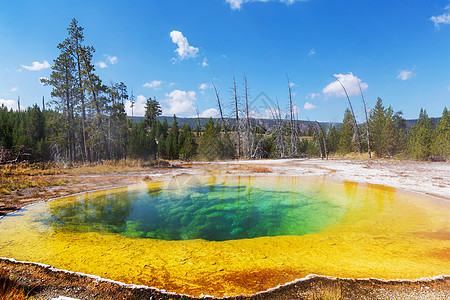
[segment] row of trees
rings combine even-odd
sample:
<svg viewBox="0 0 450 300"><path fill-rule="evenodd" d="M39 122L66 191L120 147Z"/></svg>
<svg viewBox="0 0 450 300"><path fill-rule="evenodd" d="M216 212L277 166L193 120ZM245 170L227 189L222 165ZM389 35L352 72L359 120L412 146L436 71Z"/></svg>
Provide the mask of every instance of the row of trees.
<svg viewBox="0 0 450 300"><path fill-rule="evenodd" d="M385 108L380 98L362 125L357 123L348 95L349 108L345 113L341 128L331 126L326 128L319 122L310 122L306 128L298 121L289 79L287 79L289 105L281 110L279 103L270 103L268 109L272 119L269 125L264 125L253 117L247 78L243 77L242 88L239 92L234 74L232 86L232 100L225 104L214 84L220 118L215 122L212 118L202 129L199 121L195 133L187 124L179 128L176 116L170 128L166 119L161 123L157 118L162 112L159 103L154 99L148 98L146 105L145 121L135 124L125 114L125 102L130 101L134 104L133 96L129 97L125 83L113 82L106 86L96 74L92 61L94 48L84 44L83 29L74 18L68 29L68 37L57 46L61 53L54 61L50 78L41 80L44 84L52 86L50 110L43 111L36 105L22 112L14 112L0 107L0 155L6 149L18 159L21 154L33 159L73 162L78 161L91 162L109 159L126 159L127 157L145 159L190 159L194 158L210 160L236 158L277 158L311 156L327 157L331 153L342 154L367 151L379 157L408 157L421 160L428 159L448 159L450 155L450 123L448 111L445 107L442 117L434 130L434 123L422 109L418 121L408 132L406 121L400 112L394 112L392 107ZM339 82L345 92L345 86ZM361 90L365 110L365 101Z"/></svg>
<svg viewBox="0 0 450 300"><path fill-rule="evenodd" d="M442 116L435 126L434 120L428 116L425 110L421 109L418 120L408 131L406 121L402 116L402 111L394 112L392 107L385 108L381 99L378 98L376 105L370 112L368 122L358 125L361 136L361 151L369 151L369 146L378 158L391 158L395 157L406 158L410 158L418 160L444 160L450 158L450 115L446 107L444 108ZM329 128L326 140L329 152L334 153L344 154L358 151L356 131L354 127L353 116L348 108L345 113L341 129L339 132L333 127ZM370 132L370 139L367 139L366 132Z"/></svg>
<svg viewBox="0 0 450 300"><path fill-rule="evenodd" d="M442 160L450 158L450 113L445 107L437 124L421 109L417 122L408 131L406 121L400 112L394 113L392 107L385 108L380 98L377 103L370 112L367 123L358 124L362 143L358 145L356 132L351 112L347 108L340 130L332 125L325 130L321 124L311 124L304 130L296 129L299 135L295 140L294 146L299 156L318 156L325 157L330 154L345 154L359 151L359 146L364 151L368 151L369 145L376 156L384 158L389 157L411 158L418 160ZM108 137L117 137L108 142L112 159L129 158L150 160L163 159L203 159L208 160L237 158L238 154L237 129L236 123L223 126L221 118L215 121L211 118L202 130L199 126L194 132L186 123L180 129L176 116L170 127L165 117L163 123L156 119L161 113L158 101L150 99L147 102L147 115L144 121L135 123L125 116L124 126L117 126L114 115L106 118L106 128L123 130L113 134L107 133ZM24 111L18 112L0 107L0 150L0 161L23 159L70 162L70 144L56 138L69 131L60 123L62 113L52 110L43 111L35 105ZM288 148L291 144L290 120L286 117L279 129L276 121L271 128L258 127L250 132L256 145L261 158L281 158L280 150ZM246 149L247 143L242 134L241 139L241 157L251 157ZM370 130L370 139L367 143L366 134ZM9 150L9 155L5 156L5 149ZM79 155L78 160L83 160Z"/></svg>

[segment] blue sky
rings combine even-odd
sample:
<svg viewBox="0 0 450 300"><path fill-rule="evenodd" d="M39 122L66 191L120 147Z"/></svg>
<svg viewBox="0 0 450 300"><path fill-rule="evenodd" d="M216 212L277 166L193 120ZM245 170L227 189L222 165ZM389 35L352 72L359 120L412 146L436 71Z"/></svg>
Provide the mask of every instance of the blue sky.
<svg viewBox="0 0 450 300"><path fill-rule="evenodd" d="M338 76L347 88L359 119L363 118L362 104L357 83L359 79L368 106L373 107L378 96L395 110L403 110L405 118L417 118L420 108L425 108L430 116L440 116L445 105L450 108L450 0L430 1L308 0L304 1L286 0L244 0L86 1L37 1L3 0L0 12L0 102L16 108L18 95L22 106L26 107L50 98L51 87L41 86L39 77L49 77L53 61L59 54L57 44L66 38L68 25L74 17L85 30L85 43L95 47L96 70L105 83L112 81L124 82L137 98L134 115L143 115L145 97L155 97L162 104L164 115L194 116L196 107L204 117L217 113L215 95L210 82L214 82L224 103L228 105L232 100L232 77L234 72L241 95L243 86L243 75L247 76L254 116L268 116L269 101L257 97L262 92L273 101L278 101L282 110L288 106L287 74L291 81L299 119L327 121L341 121L348 102L332 75Z"/></svg>

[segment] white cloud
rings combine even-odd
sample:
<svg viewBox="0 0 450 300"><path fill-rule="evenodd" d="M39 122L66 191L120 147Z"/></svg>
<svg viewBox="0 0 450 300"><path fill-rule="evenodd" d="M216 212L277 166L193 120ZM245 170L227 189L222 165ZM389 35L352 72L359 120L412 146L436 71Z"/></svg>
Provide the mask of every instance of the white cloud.
<svg viewBox="0 0 450 300"><path fill-rule="evenodd" d="M154 80L149 83L146 83L142 86L144 87L153 88L151 89L157 90L161 88L162 81Z"/></svg>
<svg viewBox="0 0 450 300"><path fill-rule="evenodd" d="M18 107L17 102L16 100L10 100L0 99L0 107L2 107L3 106L8 108L8 110L13 109L11 110L17 111ZM21 110L25 110L25 109L21 104Z"/></svg>
<svg viewBox="0 0 450 300"><path fill-rule="evenodd" d="M105 62L101 61L100 61L96 63L97 66L102 69L105 68L109 67L108 66Z"/></svg>
<svg viewBox="0 0 450 300"><path fill-rule="evenodd" d="M103 69L108 67L108 64L113 65L117 63L118 62L118 58L115 56L103 55L106 57L106 61L98 61L96 64L99 68Z"/></svg>
<svg viewBox="0 0 450 300"><path fill-rule="evenodd" d="M368 85L355 76L351 72L347 74L334 74L333 76L339 80L344 86L349 96L360 95L360 90L358 84L359 83L364 92L368 87ZM346 97L345 93L340 83L335 81L325 87L321 92L327 97Z"/></svg>
<svg viewBox="0 0 450 300"><path fill-rule="evenodd" d="M199 89L201 90L205 90L209 88L209 85L206 83L202 83L201 85L200 83Z"/></svg>
<svg viewBox="0 0 450 300"><path fill-rule="evenodd" d="M295 83L291 82L289 83L291 84L289 84L291 88L295 86Z"/></svg>
<svg viewBox="0 0 450 300"><path fill-rule="evenodd" d="M440 28L440 24L450 24L450 4L445 7L445 11L443 14L435 16L430 17L430 19L434 24L436 29L439 30Z"/></svg>
<svg viewBox="0 0 450 300"><path fill-rule="evenodd" d="M314 48L313 48L309 51L308 55L311 56L316 54L316 52Z"/></svg>
<svg viewBox="0 0 450 300"><path fill-rule="evenodd" d="M173 43L177 44L178 48L175 51L178 55L179 60L183 60L187 58L194 58L197 56L199 49L195 47L189 45L189 44L186 37L179 31L173 30L173 31L169 33Z"/></svg>
<svg viewBox="0 0 450 300"><path fill-rule="evenodd" d="M202 83L201 85L200 83L199 89L201 94L204 95L205 95L205 90L211 88L211 85L207 83Z"/></svg>
<svg viewBox="0 0 450 300"><path fill-rule="evenodd" d="M142 95L138 95L134 104L133 111L133 116L144 116L145 114L146 97ZM126 100L125 105L125 109L126 113L128 116L132 116L131 100Z"/></svg>
<svg viewBox="0 0 450 300"><path fill-rule="evenodd" d="M187 91L189 92L179 90L175 90L168 94L166 92L166 97L165 102L169 107L163 109L163 115L171 115L175 114L180 115L187 114L195 112L194 102L197 100L195 91Z"/></svg>
<svg viewBox="0 0 450 300"><path fill-rule="evenodd" d="M272 0L226 0L226 2L230 4L230 8L233 10L239 10L241 9L243 4L251 2L263 2L274 1ZM296 2L303 2L308 0L274 0L287 4L285 5L290 5L295 3Z"/></svg>
<svg viewBox="0 0 450 300"><path fill-rule="evenodd" d="M411 79L417 75L412 71L406 70L399 70L396 78L404 81L407 80Z"/></svg>
<svg viewBox="0 0 450 300"><path fill-rule="evenodd" d="M249 114L251 118L260 119L270 119L273 117L272 114L272 109L268 108L265 108L262 112L256 111L253 110L249 112ZM275 111L277 112L279 111L275 109ZM281 114L284 115L284 113Z"/></svg>
<svg viewBox="0 0 450 300"><path fill-rule="evenodd" d="M14 87L13 87L8 91L11 92L15 92L19 90L20 89L16 86Z"/></svg>
<svg viewBox="0 0 450 300"><path fill-rule="evenodd" d="M107 58L110 64L112 64L112 65L117 63L118 62L118 58L116 56L112 56L106 55Z"/></svg>
<svg viewBox="0 0 450 300"><path fill-rule="evenodd" d="M51 67L48 61L45 60L41 63L40 63L37 61L33 62L31 66L21 65L21 67L27 70L32 71L41 71L39 70L47 69Z"/></svg>
<svg viewBox="0 0 450 300"><path fill-rule="evenodd" d="M201 64L203 68L209 66L207 58L205 57L202 62Z"/></svg>
<svg viewBox="0 0 450 300"><path fill-rule="evenodd" d="M320 97L321 93L311 93L305 98L309 99L313 99L319 97Z"/></svg>
<svg viewBox="0 0 450 300"><path fill-rule="evenodd" d="M236 9L240 9L242 5L244 2L244 0L226 0L226 2L230 4L231 9L236 10ZM245 1L245 2L249 2L247 1L249 0Z"/></svg>
<svg viewBox="0 0 450 300"><path fill-rule="evenodd" d="M177 84L174 82L170 82L169 85L169 87L172 87Z"/></svg>
<svg viewBox="0 0 450 300"><path fill-rule="evenodd" d="M308 110L312 110L316 109L316 106L308 102L306 102L303 107L303 109Z"/></svg>
<svg viewBox="0 0 450 300"><path fill-rule="evenodd" d="M211 109L207 109L199 114L200 117L203 118L208 118L213 117L213 118L221 116L218 110L214 108L209 108ZM193 117L197 117L196 114L195 116L191 116Z"/></svg>

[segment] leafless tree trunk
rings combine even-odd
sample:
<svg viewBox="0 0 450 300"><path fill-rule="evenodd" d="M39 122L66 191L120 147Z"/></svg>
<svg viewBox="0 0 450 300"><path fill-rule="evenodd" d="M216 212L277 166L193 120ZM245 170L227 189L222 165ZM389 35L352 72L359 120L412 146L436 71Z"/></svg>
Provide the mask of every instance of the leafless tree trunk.
<svg viewBox="0 0 450 300"><path fill-rule="evenodd" d="M351 103L350 99L346 90L344 86L341 81L337 78L333 76L334 79L338 82L339 82L343 89L345 93L348 100L349 105L353 118L354 125L356 133L357 139L357 144L358 150L361 154L362 153L361 142L359 130L356 119Z"/></svg>
<svg viewBox="0 0 450 300"><path fill-rule="evenodd" d="M297 152L297 141L296 126L294 126L294 107L292 99L292 91L291 86L288 75L287 77L288 88L289 94L289 104L290 124L290 129L291 145L290 154L291 156L295 156Z"/></svg>
<svg viewBox="0 0 450 300"><path fill-rule="evenodd" d="M359 80L357 80L361 95L364 107L365 116L366 120L366 132L367 137L368 153L370 159L371 157L370 138L369 122L368 119L367 110L365 101L363 93Z"/></svg>
<svg viewBox="0 0 450 300"><path fill-rule="evenodd" d="M196 109L197 119L198 122L197 127L198 128L197 132L197 136L201 136L201 130L200 119L200 115L198 107L194 108Z"/></svg>
<svg viewBox="0 0 450 300"><path fill-rule="evenodd" d="M249 112L249 99L248 90L247 79L245 75L244 76L244 84L245 100L246 120L246 145L247 151L246 156L249 157L251 156L251 150L253 147L251 137L251 128Z"/></svg>
<svg viewBox="0 0 450 300"><path fill-rule="evenodd" d="M236 83L234 73L233 75L233 85L234 99L235 109L235 113L236 125L235 123L237 133L238 151L238 159L240 159L241 155L241 145L239 119L238 99L237 92Z"/></svg>
<svg viewBox="0 0 450 300"><path fill-rule="evenodd" d="M320 123L316 120L315 122L317 123L322 133L323 143L324 147L324 151L327 161L328 159L328 155L327 151L326 138L325 133L323 129L323 128ZM323 157L322 158L323 160Z"/></svg>
<svg viewBox="0 0 450 300"><path fill-rule="evenodd" d="M222 125L222 130L223 128L226 133L225 123L225 120L224 120L222 107L220 99L219 94L214 83L212 81L212 84L214 88L217 100L219 111L221 119Z"/></svg>
<svg viewBox="0 0 450 300"><path fill-rule="evenodd" d="M275 134L275 142L277 150L277 153L278 157L283 158L285 157L285 143L283 133L283 120L281 116L281 113L278 101L277 99L277 106L272 108L271 106L270 111L272 118L275 122L275 124L271 132Z"/></svg>

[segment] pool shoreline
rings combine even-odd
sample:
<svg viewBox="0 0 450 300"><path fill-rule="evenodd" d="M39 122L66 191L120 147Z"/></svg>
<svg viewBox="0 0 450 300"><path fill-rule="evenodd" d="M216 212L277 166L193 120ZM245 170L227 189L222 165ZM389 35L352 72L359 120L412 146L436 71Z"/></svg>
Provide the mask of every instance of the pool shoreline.
<svg viewBox="0 0 450 300"><path fill-rule="evenodd" d="M167 291L150 286L129 284L88 274L55 268L49 265L33 262L20 261L10 258L0 257L0 266L15 275L19 273L21 277L20 281L26 282L32 289L45 290L48 286L54 287L55 281L60 283L59 290L59 295L65 296L78 297L82 299L90 299L89 296L104 299L98 297L108 297L112 295L119 298L123 294L129 299L138 299L156 297L150 299L292 299L292 295L300 292L306 295L310 292L308 288L313 291L319 286L329 285L337 291L347 300L352 297L344 297L342 289L346 286L355 286L359 285L366 286L360 290L368 293L368 297L363 299L380 299L377 290L385 290L390 287L394 287L391 292L402 294L417 290L422 291L422 296L433 296L433 299L444 299L450 295L450 275L442 275L420 278L415 280L405 279L386 280L375 278L343 278L312 274L306 276L269 289L252 294L217 297L206 295L199 297ZM80 290L80 283L85 289ZM37 279L33 276L40 273ZM397 291L399 287L404 291ZM371 291L376 295L371 295ZM46 281L50 282L47 286Z"/></svg>
<svg viewBox="0 0 450 300"><path fill-rule="evenodd" d="M369 283L384 286L382 289L393 284L396 286L405 284L412 285L412 292L419 286L421 291L428 286L434 293L439 290L447 296L450 295L450 275L443 274L429 278L422 278L415 280L404 279L392 280L386 280L370 278L363 279L339 278L316 275L309 275L276 287L250 295L247 297L262 299L291 299L282 297L283 291L287 289L289 293L293 293L292 288L297 289L301 286L308 286L310 281L314 283L310 286L313 290L318 288L314 284L320 281L322 286L325 282L333 286L338 283L340 286L345 285L364 285ZM158 297L153 299L200 299L190 296L164 292L155 288L144 286L132 286L119 282L95 276L58 269L42 264L30 262L21 262L8 258L0 258L0 267L7 268L12 272L19 268L23 277L21 280L27 278L33 278L33 272L44 272L50 276L52 281L56 280L63 272L65 276L74 277L83 277L90 278L89 286L99 281L113 285L117 285L113 290L123 289L130 293L139 289L139 293L145 293L141 290L151 290L155 297ZM423 193L419 190L413 191L407 188L401 187L395 187L407 192L426 195L428 197L433 197L447 202L449 198L442 194L431 194ZM329 176L333 179L340 181L342 177L333 178L333 172L328 169L324 171L316 166L313 168L321 170L312 174L305 174L302 176L321 175ZM221 170L217 173L224 173L233 176L252 174L250 170L232 170L232 172ZM66 197L66 195L60 197L37 201L21 208L22 209L43 201L50 201ZM179 169L175 171L172 168L171 177L176 176L182 173L191 170ZM211 169L205 172L205 170L200 163L200 170L195 170L194 174L198 174L211 173ZM262 174L264 176L275 176L279 175L279 170L272 169L270 173ZM89 192L105 190L105 188L96 189L87 191L83 190L75 194L83 194ZM157 180L168 174L153 174L152 179ZM65 296L77 297L78 292L74 290ZM214 299L240 299L241 296L233 296L235 297L213 298ZM239 163L233 162L227 166L230 169ZM129 185L131 183L125 183L114 187L119 188ZM283 172L282 176L297 176L293 174L287 174ZM258 163L263 165L265 161L258 161ZM369 292L367 299L372 299ZM146 176L144 171L140 176ZM435 284L441 286L436 289ZM28 273L25 269L30 269ZM271 167L270 163L267 167ZM362 289L367 293L366 289ZM280 168L279 166L274 168Z"/></svg>

